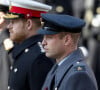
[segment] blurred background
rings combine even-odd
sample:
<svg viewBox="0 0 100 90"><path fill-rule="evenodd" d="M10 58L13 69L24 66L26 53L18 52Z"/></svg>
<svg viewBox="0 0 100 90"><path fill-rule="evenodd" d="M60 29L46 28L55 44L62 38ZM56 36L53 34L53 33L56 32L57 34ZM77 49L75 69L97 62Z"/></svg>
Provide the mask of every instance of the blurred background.
<svg viewBox="0 0 100 90"><path fill-rule="evenodd" d="M79 45L79 46L82 50L86 58L87 62L88 65L89 63L89 65L93 70L95 74L97 81L99 89L100 90L100 0L35 0L33 1L38 1L44 3L45 3L52 6L53 8L51 12L50 10L50 13L54 13L63 14L71 15L77 17L78 17L85 20L86 21L86 25L83 29L80 42Z"/></svg>

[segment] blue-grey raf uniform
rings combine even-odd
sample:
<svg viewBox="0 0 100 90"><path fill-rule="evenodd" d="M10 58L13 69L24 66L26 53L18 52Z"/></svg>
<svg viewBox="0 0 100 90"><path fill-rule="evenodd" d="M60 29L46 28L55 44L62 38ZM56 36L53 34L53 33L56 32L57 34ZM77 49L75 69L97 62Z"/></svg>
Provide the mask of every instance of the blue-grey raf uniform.
<svg viewBox="0 0 100 90"><path fill-rule="evenodd" d="M59 65L54 65L54 66L49 73L42 88L42 90L98 90L97 87L97 85L96 80L92 71L88 65L86 64L84 56L80 49L79 48L73 52L68 56L65 58L64 59L64 60L61 65L57 64ZM49 35L56 34L60 32L65 32L76 33L80 33L82 29L82 28L85 24L85 22L84 21L74 17L66 15L52 14L42 14L41 17L42 15L42 20L44 23L43 27L37 32L40 34ZM55 66L59 66L56 69L55 71ZM53 81L54 79L54 83Z"/></svg>

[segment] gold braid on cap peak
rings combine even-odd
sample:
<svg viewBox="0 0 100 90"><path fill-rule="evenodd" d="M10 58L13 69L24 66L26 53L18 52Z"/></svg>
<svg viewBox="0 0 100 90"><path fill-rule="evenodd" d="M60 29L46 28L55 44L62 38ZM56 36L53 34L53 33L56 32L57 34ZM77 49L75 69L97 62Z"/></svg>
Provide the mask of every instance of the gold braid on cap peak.
<svg viewBox="0 0 100 90"><path fill-rule="evenodd" d="M10 19L19 18L19 15L15 15L11 13L10 15L9 13L5 15L4 18L6 19Z"/></svg>
<svg viewBox="0 0 100 90"><path fill-rule="evenodd" d="M8 13L3 17L6 19L12 19L19 18L19 15L16 15L12 13ZM9 11L10 11L12 7L11 2L10 0L9 2Z"/></svg>

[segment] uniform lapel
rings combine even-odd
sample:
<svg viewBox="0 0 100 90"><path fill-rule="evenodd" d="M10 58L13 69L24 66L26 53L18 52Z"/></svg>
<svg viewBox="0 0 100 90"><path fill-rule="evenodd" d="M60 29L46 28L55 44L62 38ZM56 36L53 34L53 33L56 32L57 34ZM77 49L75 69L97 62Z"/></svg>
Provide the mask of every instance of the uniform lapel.
<svg viewBox="0 0 100 90"><path fill-rule="evenodd" d="M44 84L42 90L50 90L53 78L55 74L57 66L57 64L55 64L52 68L51 70L48 74Z"/></svg>

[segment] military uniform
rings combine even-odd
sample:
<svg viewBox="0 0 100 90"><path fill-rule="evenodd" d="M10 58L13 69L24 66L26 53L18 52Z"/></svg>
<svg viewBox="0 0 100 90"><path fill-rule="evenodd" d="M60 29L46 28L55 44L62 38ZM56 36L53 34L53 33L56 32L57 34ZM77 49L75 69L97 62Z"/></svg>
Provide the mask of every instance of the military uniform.
<svg viewBox="0 0 100 90"><path fill-rule="evenodd" d="M60 67L59 65L56 71L55 78L55 85L54 87L53 85L54 89L51 89L52 85L52 79L53 81L52 73L53 69L50 71L43 86L42 90L98 90L97 88L96 81L94 77L94 75L86 63L84 59L84 57L81 51L82 50L77 49L79 50L74 51L70 56L70 57L65 60L61 65Z"/></svg>
<svg viewBox="0 0 100 90"><path fill-rule="evenodd" d="M11 65L11 71L9 80L9 84L8 89L11 90L40 90L47 74L51 68L53 64L53 62L49 59L46 57L45 56L43 52L43 48L42 48L40 43L41 39L41 36L37 35L38 36L34 36L26 40L21 44L20 45L16 45L12 52L13 53L14 63L12 67Z"/></svg>
<svg viewBox="0 0 100 90"><path fill-rule="evenodd" d="M9 78L8 86L8 90L41 90L41 88L43 84L47 74L51 68L53 64L53 61L45 56L44 54L44 50L41 44L42 35L37 35L36 30L41 27L41 22L39 21L41 12L42 13L45 13L49 11L52 7L48 5L34 1L30 0L27 0L23 2L22 0L10 0L11 2L11 3L8 15L7 13L4 18L7 19L13 20L20 19L20 20L23 19L29 21L29 20L31 21L30 25L28 25L29 28L25 28L28 26L25 26L24 28L24 22L20 22L23 23L23 28L22 28L19 30L24 29L26 34L21 33L25 36L21 37L19 35L19 37L24 40L19 40L17 43L15 39L15 46L12 51L10 51L12 54L13 60L14 58L14 62L13 64L10 68L11 70ZM11 28L13 30L18 30L13 28L8 27L10 32ZM14 36L18 37L18 34ZM14 21L17 22L14 24L18 23L18 21ZM14 27L13 24L12 27ZM11 32L10 35L11 37ZM25 30L27 29L27 31ZM11 25L11 22L10 23ZM18 29L18 26L17 27Z"/></svg>
<svg viewBox="0 0 100 90"><path fill-rule="evenodd" d="M85 22L82 20L72 16L67 15L51 14L42 14L42 20L44 23L43 27L38 31L38 33L44 35L43 43L44 47L47 47L54 44L54 41L57 40L58 43L61 39L61 43L64 41L64 44L62 44L62 49L66 49L62 51L64 52L59 53L60 51L59 49L58 53L54 53L54 55L48 55L48 56L56 59L57 63L58 64L54 66L47 76L47 77L43 86L42 90L98 90L96 80L92 71L88 66L85 61L85 58L81 49L81 48L76 47L78 46L77 40L78 42L79 38L82 28L83 27L85 26ZM62 32L66 34L66 35L62 37L62 39L58 36L58 37L56 35L61 35ZM49 40L48 41L49 35L52 37L50 43L49 45ZM54 36L56 37L58 38L57 39L55 39L54 40ZM70 37L66 37L69 35ZM75 40L73 39L74 37L75 39ZM53 50L56 51L56 50L57 49ZM58 40L59 37L60 39ZM59 19L59 23L58 21ZM66 33L67 31L67 35ZM55 35L53 36L51 35ZM48 49L50 48L46 48ZM47 53L49 53L48 51ZM56 68L55 70L55 66ZM70 35L71 33L71 36ZM70 45L72 46L69 46Z"/></svg>

